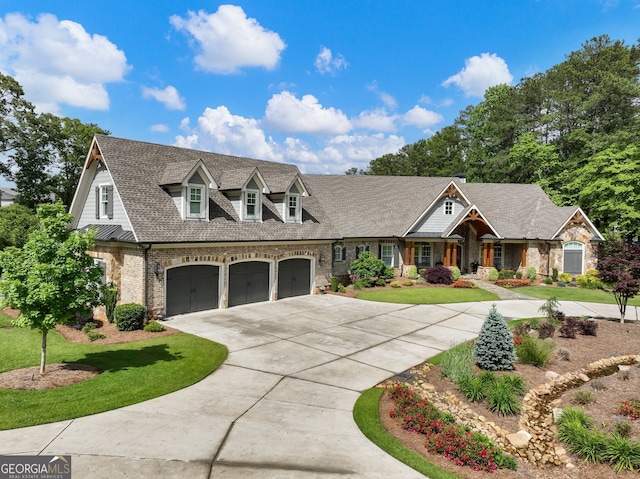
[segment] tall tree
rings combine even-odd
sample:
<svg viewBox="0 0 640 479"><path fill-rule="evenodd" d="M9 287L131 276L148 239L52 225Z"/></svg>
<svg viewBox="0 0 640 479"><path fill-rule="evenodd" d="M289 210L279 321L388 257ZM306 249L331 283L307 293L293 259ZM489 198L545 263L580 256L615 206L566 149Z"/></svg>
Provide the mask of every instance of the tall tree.
<svg viewBox="0 0 640 479"><path fill-rule="evenodd" d="M5 296L0 305L20 310L20 315L13 321L14 325L39 330L41 334L41 356L40 373L44 375L46 362L47 333L58 324L67 323L74 319L77 312L85 312L100 304L100 295L102 270L86 252L93 247L95 240L95 232L91 230L84 232L72 231L66 228L73 218L61 203L39 205L37 212L41 227L29 234L28 239L22 248L10 247L0 253L0 267L3 272L3 279L0 283L0 292Z"/></svg>
<svg viewBox="0 0 640 479"><path fill-rule="evenodd" d="M609 237L605 243L600 245L598 251L598 266L599 276L605 286L606 290L613 294L620 310L620 323L624 322L628 300L640 293L640 244L633 244L617 237Z"/></svg>
<svg viewBox="0 0 640 479"><path fill-rule="evenodd" d="M19 204L15 203L14 204L0 208L0 251L10 246L21 248L25 243L29 233L36 229L39 224L38 218L31 209Z"/></svg>

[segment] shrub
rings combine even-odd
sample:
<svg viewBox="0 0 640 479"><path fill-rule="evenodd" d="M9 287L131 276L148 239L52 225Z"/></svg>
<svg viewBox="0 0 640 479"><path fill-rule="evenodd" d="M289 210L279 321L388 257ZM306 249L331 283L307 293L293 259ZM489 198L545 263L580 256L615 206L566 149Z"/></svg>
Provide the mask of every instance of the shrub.
<svg viewBox="0 0 640 479"><path fill-rule="evenodd" d="M544 314L549 321L553 323L559 324L557 320L554 315L558 311L559 303L556 297L552 296L539 307L538 312Z"/></svg>
<svg viewBox="0 0 640 479"><path fill-rule="evenodd" d="M458 386L462 392L469 401L475 402L479 402L484 400L486 396L486 385L479 376L471 375L473 376L463 376Z"/></svg>
<svg viewBox="0 0 640 479"><path fill-rule="evenodd" d="M517 271L515 275L515 279L522 279L522 275L523 276L521 271Z"/></svg>
<svg viewBox="0 0 640 479"><path fill-rule="evenodd" d="M407 277L410 279L418 279L419 277L417 269L417 267L413 265L412 265L408 267Z"/></svg>
<svg viewBox="0 0 640 479"><path fill-rule="evenodd" d="M515 326L512 332L514 339L514 345L520 344L522 337L528 335L532 327L526 322L524 323L520 323Z"/></svg>
<svg viewBox="0 0 640 479"><path fill-rule="evenodd" d="M154 320L150 321L149 322L149 323L144 326L144 331L151 332L161 332L165 330L164 326L158 322Z"/></svg>
<svg viewBox="0 0 640 479"><path fill-rule="evenodd" d="M539 339L543 339L552 338L555 332L555 328L553 324L552 324L548 321L543 322L538 329L538 335Z"/></svg>
<svg viewBox="0 0 640 479"><path fill-rule="evenodd" d="M526 286L530 285L528 280L520 279L500 279L495 281L495 284L502 287L507 288L513 288Z"/></svg>
<svg viewBox="0 0 640 479"><path fill-rule="evenodd" d="M491 308L482 326L477 339L474 345L474 356L479 367L486 370L508 370L512 369L512 364L516 359L513 337L502 315L497 311L495 303Z"/></svg>
<svg viewBox="0 0 640 479"><path fill-rule="evenodd" d="M608 388L607 387L603 381L599 379L595 379L590 382L592 388L598 391L604 390Z"/></svg>
<svg viewBox="0 0 640 479"><path fill-rule="evenodd" d="M569 316L570 317L565 317L559 330L560 336L566 338L575 339L578 332L581 328L582 319L577 317Z"/></svg>
<svg viewBox="0 0 640 479"><path fill-rule="evenodd" d="M90 341L94 341L96 340L105 338L105 334L100 333L93 330L98 326L95 322L87 322L82 328L82 332L84 332L90 340Z"/></svg>
<svg viewBox="0 0 640 479"><path fill-rule="evenodd" d="M552 280L553 282L557 282L558 278L558 269L556 268L552 268Z"/></svg>
<svg viewBox="0 0 640 479"><path fill-rule="evenodd" d="M339 283L337 287L337 292L340 293L345 293L346 291L346 290L345 286L341 283Z"/></svg>
<svg viewBox="0 0 640 479"><path fill-rule="evenodd" d="M114 319L114 312L118 298L118 291L114 284L111 283L103 288L101 292L102 300L104 304L106 317L109 323L113 323Z"/></svg>
<svg viewBox="0 0 640 479"><path fill-rule="evenodd" d="M558 280L567 283L571 282L573 279L572 275L569 273L563 272L558 276Z"/></svg>
<svg viewBox="0 0 640 479"><path fill-rule="evenodd" d="M616 422L615 426L614 427L614 433L622 437L629 437L631 433L632 428L630 423L624 422Z"/></svg>
<svg viewBox="0 0 640 479"><path fill-rule="evenodd" d="M424 276L426 272L426 268L420 268L418 271L418 272L421 277L425 277Z"/></svg>
<svg viewBox="0 0 640 479"><path fill-rule="evenodd" d="M386 279L393 279L395 276L395 271L393 267L387 267L384 273L384 276L382 276Z"/></svg>
<svg viewBox="0 0 640 479"><path fill-rule="evenodd" d="M360 253L359 257L350 263L349 268L350 273L356 275L361 279L370 279L374 278L385 277L387 271L387 267L383 260L379 259L372 253L368 251Z"/></svg>
<svg viewBox="0 0 640 479"><path fill-rule="evenodd" d="M133 303L127 303L116 306L114 313L116 326L119 331L132 331L142 329L146 310L144 306Z"/></svg>
<svg viewBox="0 0 640 479"><path fill-rule="evenodd" d="M452 274L450 269L442 265L437 265L430 268L425 272L425 277L428 282L432 284L442 284L449 285L453 282L452 278Z"/></svg>
<svg viewBox="0 0 640 479"><path fill-rule="evenodd" d="M491 411L504 416L518 414L521 408L520 401L509 383L501 380L498 380L488 392L487 397L487 403L488 407Z"/></svg>
<svg viewBox="0 0 640 479"><path fill-rule="evenodd" d="M558 287L566 287L566 283L564 281L560 280L558 280L556 284L557 284Z"/></svg>
<svg viewBox="0 0 640 479"><path fill-rule="evenodd" d="M572 403L582 405L587 405L596 402L596 398L591 392L587 391L576 391L572 399Z"/></svg>
<svg viewBox="0 0 640 479"><path fill-rule="evenodd" d="M461 279L454 282L453 285L454 288L460 288L477 289L478 287L470 280Z"/></svg>
<svg viewBox="0 0 640 479"><path fill-rule="evenodd" d="M361 278L354 283L354 289L359 290L363 289L364 288L371 288L373 285L373 279L371 278Z"/></svg>
<svg viewBox="0 0 640 479"><path fill-rule="evenodd" d="M461 277L461 273L459 268L457 267L453 267L452 269L451 267L451 272L452 280L454 281L458 281Z"/></svg>
<svg viewBox="0 0 640 479"><path fill-rule="evenodd" d="M570 351L566 348L562 347L557 350L556 354L556 358L560 361L570 361L571 357Z"/></svg>
<svg viewBox="0 0 640 479"><path fill-rule="evenodd" d="M442 354L441 369L443 375L448 378L457 385L461 382L463 377L470 377L474 375L473 360L473 350L469 343L461 343L451 348Z"/></svg>
<svg viewBox="0 0 640 479"><path fill-rule="evenodd" d="M401 286L400 282L398 281L391 281L390 286L393 288L400 288Z"/></svg>
<svg viewBox="0 0 640 479"><path fill-rule="evenodd" d="M517 356L520 361L524 364L530 364L539 367L545 366L549 361L555 347L555 346L552 342L529 336L524 336L521 341L520 344L516 346Z"/></svg>
<svg viewBox="0 0 640 479"><path fill-rule="evenodd" d="M409 280L407 280L402 283L403 286L412 286L414 285L413 281Z"/></svg>
<svg viewBox="0 0 640 479"><path fill-rule="evenodd" d="M602 455L602 460L613 464L616 473L626 470L635 471L640 469L640 442L631 442L629 438L618 434L614 434L607 437L605 441L605 449Z"/></svg>
<svg viewBox="0 0 640 479"><path fill-rule="evenodd" d="M505 374L500 377L500 380L508 385L516 395L520 396L524 396L526 389L526 385L524 380L521 376L517 375L509 374Z"/></svg>
<svg viewBox="0 0 640 479"><path fill-rule="evenodd" d="M331 279L331 291L336 292L338 291L339 278L335 276L332 276Z"/></svg>
<svg viewBox="0 0 640 479"><path fill-rule="evenodd" d="M493 268L491 269L490 269L488 273L488 280L494 282L499 279L499 274L497 270L498 269Z"/></svg>
<svg viewBox="0 0 640 479"><path fill-rule="evenodd" d="M579 322L580 330L580 334L587 336L596 336L597 334L598 324L596 320L590 319L586 319Z"/></svg>
<svg viewBox="0 0 640 479"><path fill-rule="evenodd" d="M581 288L588 289L598 289L604 286L601 280L598 278L596 270L588 270L587 275L580 275L576 277L576 282ZM589 272L592 272L595 271L595 275L589 275Z"/></svg>
<svg viewBox="0 0 640 479"><path fill-rule="evenodd" d="M386 286L387 282L387 280L383 278L380 278L375 281L375 285L378 286L382 287Z"/></svg>
<svg viewBox="0 0 640 479"><path fill-rule="evenodd" d="M553 284L553 282L552 278L548 277L547 277L543 279L543 283L547 285L549 285Z"/></svg>
<svg viewBox="0 0 640 479"><path fill-rule="evenodd" d="M536 279L537 275L537 271L535 267L531 266L528 266L526 270L526 274L527 278L531 281L533 281Z"/></svg>
<svg viewBox="0 0 640 479"><path fill-rule="evenodd" d="M498 275L498 279L502 280L503 279L514 279L515 277L515 271L508 269L503 269L499 271Z"/></svg>

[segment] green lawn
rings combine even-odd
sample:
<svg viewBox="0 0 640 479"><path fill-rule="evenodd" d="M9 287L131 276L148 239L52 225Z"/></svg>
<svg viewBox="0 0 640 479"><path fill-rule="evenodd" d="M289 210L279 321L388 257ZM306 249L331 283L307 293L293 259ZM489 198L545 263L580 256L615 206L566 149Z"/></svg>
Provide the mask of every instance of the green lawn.
<svg viewBox="0 0 640 479"><path fill-rule="evenodd" d="M562 301L575 301L599 303L612 304L616 304L615 300L612 294L607 293L601 290L592 290L575 287L534 286L519 287L515 291L522 294L542 299L548 299L553 296ZM640 295L628 301L628 306L640 306Z"/></svg>
<svg viewBox="0 0 640 479"><path fill-rule="evenodd" d="M497 295L481 289L422 287L412 287L414 288L391 289L364 291L356 295L358 299L381 302L409 304L437 304L484 301L497 301L500 299Z"/></svg>
<svg viewBox="0 0 640 479"><path fill-rule="evenodd" d="M123 407L169 393L198 382L213 371L226 359L227 351L223 345L185 333L131 343L110 345L82 344L67 342L57 333L49 332L47 347L47 364L67 363L82 363L96 366L105 372L90 380L53 390L27 391L0 389L0 430L10 429L65 420ZM10 326L10 318L0 312L0 372L39 365L41 337L39 332Z"/></svg>

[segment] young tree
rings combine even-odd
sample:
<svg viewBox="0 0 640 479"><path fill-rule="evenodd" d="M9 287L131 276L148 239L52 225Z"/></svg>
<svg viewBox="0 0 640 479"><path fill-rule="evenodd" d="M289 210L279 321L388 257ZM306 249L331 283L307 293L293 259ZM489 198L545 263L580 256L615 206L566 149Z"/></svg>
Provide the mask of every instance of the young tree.
<svg viewBox="0 0 640 479"><path fill-rule="evenodd" d="M598 249L598 268L599 276L605 286L605 290L613 294L620 311L620 322L624 323L626 308L628 300L636 296L640 291L640 244L631 244L619 238L609 238L605 243L600 245Z"/></svg>
<svg viewBox="0 0 640 479"><path fill-rule="evenodd" d="M85 311L100 304L100 286L102 270L86 252L95 244L95 233L91 231L81 232L68 230L67 226L73 218L65 209L61 203L40 205L37 212L41 227L29 234L27 241L21 249L10 247L0 253L0 264L3 279L0 283L0 293L6 295L0 304L20 310L20 315L13 323L17 326L39 330L42 334L41 359L40 369L41 375L45 373L47 332L57 325L72 322L77 312Z"/></svg>
<svg viewBox="0 0 640 479"><path fill-rule="evenodd" d="M501 370L509 370L513 369L512 363L517 359L514 346L513 337L501 313L497 312L495 303L491 308L482 326L474 346L474 356L479 367L483 369L492 371Z"/></svg>

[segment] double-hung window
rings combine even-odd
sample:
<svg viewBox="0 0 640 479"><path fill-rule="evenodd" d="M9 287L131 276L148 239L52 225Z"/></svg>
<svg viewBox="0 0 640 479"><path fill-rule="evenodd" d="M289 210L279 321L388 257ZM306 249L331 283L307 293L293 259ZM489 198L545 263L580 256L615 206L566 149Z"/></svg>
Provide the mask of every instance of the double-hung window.
<svg viewBox="0 0 640 479"><path fill-rule="evenodd" d="M200 218L204 217L206 210L204 188L199 186L189 186L187 189L187 198L188 202L187 207L187 216L190 218Z"/></svg>
<svg viewBox="0 0 640 479"><path fill-rule="evenodd" d="M414 264L419 267L431 267L431 243L416 243L415 248L414 260Z"/></svg>
<svg viewBox="0 0 640 479"><path fill-rule="evenodd" d="M287 198L287 221L292 222L297 222L299 219L299 195L295 194L290 194Z"/></svg>
<svg viewBox="0 0 640 479"><path fill-rule="evenodd" d="M101 185L95 187L96 213L96 219L109 219L113 218L113 202L114 190L112 185Z"/></svg>
<svg viewBox="0 0 640 479"><path fill-rule="evenodd" d="M345 249L344 247L340 245L335 245L333 251L333 257L334 261L344 261L345 259Z"/></svg>
<svg viewBox="0 0 640 479"><path fill-rule="evenodd" d="M393 244L382 244L381 247L381 259L383 260L387 267L392 267L393 265Z"/></svg>
<svg viewBox="0 0 640 479"><path fill-rule="evenodd" d="M108 217L109 201L109 191L107 186L101 186L100 189L100 216L104 218Z"/></svg>
<svg viewBox="0 0 640 479"><path fill-rule="evenodd" d="M245 218L250 219L254 219L258 218L258 192L254 191L246 191L245 196Z"/></svg>

